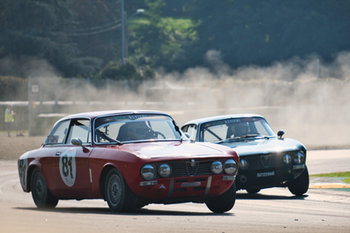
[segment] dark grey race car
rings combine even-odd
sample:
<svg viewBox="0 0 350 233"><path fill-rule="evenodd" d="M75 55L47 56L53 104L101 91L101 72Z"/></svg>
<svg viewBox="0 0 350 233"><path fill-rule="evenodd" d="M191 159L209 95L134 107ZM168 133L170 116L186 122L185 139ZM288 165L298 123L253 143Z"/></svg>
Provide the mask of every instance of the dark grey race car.
<svg viewBox="0 0 350 233"><path fill-rule="evenodd" d="M293 139L283 138L284 131L280 130L276 135L263 116L258 115L245 114L243 115L226 115L199 119L188 122L182 127L182 131L186 133L192 140L201 142L205 141L225 145L234 149L240 157L240 165L236 183L236 189L245 189L248 193L253 194L259 192L262 188L279 187L287 187L293 195L301 196L307 192L309 185L309 176L306 164L306 149L304 145Z"/></svg>

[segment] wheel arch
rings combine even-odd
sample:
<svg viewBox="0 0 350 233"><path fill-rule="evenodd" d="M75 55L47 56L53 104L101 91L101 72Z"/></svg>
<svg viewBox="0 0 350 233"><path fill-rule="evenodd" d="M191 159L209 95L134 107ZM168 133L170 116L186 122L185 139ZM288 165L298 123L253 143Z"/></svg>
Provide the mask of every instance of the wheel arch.
<svg viewBox="0 0 350 233"><path fill-rule="evenodd" d="M115 168L116 169L119 171L119 169L115 166L111 164L107 164L103 169L100 176L99 185L100 192L101 194L103 199L106 200L105 195L105 187L106 177L108 173L110 170Z"/></svg>
<svg viewBox="0 0 350 233"><path fill-rule="evenodd" d="M31 179L33 172L35 169L39 169L41 172L40 166L37 164L33 164L28 167L28 168L26 180L26 187L25 187L27 192L30 192L31 190ZM45 177L44 178L45 180Z"/></svg>

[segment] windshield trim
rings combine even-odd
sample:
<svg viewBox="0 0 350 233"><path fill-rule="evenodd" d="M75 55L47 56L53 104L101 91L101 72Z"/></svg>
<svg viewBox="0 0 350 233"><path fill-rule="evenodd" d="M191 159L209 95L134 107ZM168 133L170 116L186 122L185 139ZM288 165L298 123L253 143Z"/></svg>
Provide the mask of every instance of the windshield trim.
<svg viewBox="0 0 350 233"><path fill-rule="evenodd" d="M265 139L276 138L276 136L259 135L255 136L251 136L245 137L246 136L240 137L228 138L214 142L214 143L219 144L229 143L233 142L248 141L260 140Z"/></svg>
<svg viewBox="0 0 350 233"><path fill-rule="evenodd" d="M93 119L92 130L93 143L96 145L118 145L118 142L112 142L108 143L104 142L97 142L95 137L96 135L95 131L96 127L96 120L107 117L116 116L135 115L142 115L159 116L163 116L168 117L174 123L174 119L169 115L164 113L151 113L153 112L145 113L134 113L126 112L128 113L118 114L111 114L99 116ZM119 143L123 144L140 143L142 143L160 141L180 141L188 139L183 135L182 131L175 131L180 134L180 138L178 139L153 139L141 140L127 141L123 141Z"/></svg>
<svg viewBox="0 0 350 233"><path fill-rule="evenodd" d="M202 122L199 124L197 132L198 132L198 135L195 137L198 137L199 140L204 142L205 140L201 136L202 131L207 130L209 129L203 128L205 124L212 124L216 122L224 121L228 121L232 120L249 118L252 119L258 119L264 121L265 123L268 127L271 134L272 135L258 135L255 137L248 137L238 138L232 139L228 138L217 141L209 141L213 143L219 144L224 143L225 143L227 139L228 142L233 141L253 140L256 140L266 138L272 138L277 137L277 135L274 131L273 129L264 117L260 116L257 116L253 115L255 116L245 117L246 116L238 117L234 117L215 119L216 120ZM206 141L206 142L210 142L208 141Z"/></svg>
<svg viewBox="0 0 350 233"><path fill-rule="evenodd" d="M150 139L146 140L140 140L128 141L124 141L119 144L115 142L109 142L111 143L106 142L98 143L94 143L97 145L110 145L115 146L119 145L120 146L128 144L139 143L147 143L160 142L164 142L181 141L188 141L188 139Z"/></svg>

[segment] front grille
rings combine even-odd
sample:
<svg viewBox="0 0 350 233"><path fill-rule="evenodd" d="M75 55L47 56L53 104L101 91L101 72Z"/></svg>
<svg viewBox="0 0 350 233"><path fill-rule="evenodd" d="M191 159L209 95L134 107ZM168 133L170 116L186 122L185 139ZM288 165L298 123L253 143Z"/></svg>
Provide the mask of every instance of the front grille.
<svg viewBox="0 0 350 233"><path fill-rule="evenodd" d="M274 153L262 154L258 154L241 157L241 158L246 160L247 161L249 165L248 165L250 170L251 170L272 169L280 167L285 165L283 161L283 156L287 153L292 156L293 156L298 152L292 151L287 151L289 152Z"/></svg>
<svg viewBox="0 0 350 233"><path fill-rule="evenodd" d="M172 171L172 176L175 177L191 176L208 175L212 174L211 169L211 167L212 161L193 161L187 160L189 161L176 161L171 163Z"/></svg>
<svg viewBox="0 0 350 233"><path fill-rule="evenodd" d="M247 160L249 165L249 169L258 170L266 168L272 168L279 167L280 165L281 157L274 153L270 153L272 154L260 154L248 156L243 159L246 159Z"/></svg>

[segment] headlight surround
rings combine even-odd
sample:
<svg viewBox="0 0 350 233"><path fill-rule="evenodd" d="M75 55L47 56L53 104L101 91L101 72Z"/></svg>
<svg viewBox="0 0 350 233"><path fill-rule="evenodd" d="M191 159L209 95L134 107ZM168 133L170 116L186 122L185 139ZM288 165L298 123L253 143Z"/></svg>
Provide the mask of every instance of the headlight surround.
<svg viewBox="0 0 350 233"><path fill-rule="evenodd" d="M224 169L225 173L230 175L234 174L237 170L237 162L236 164L235 160L231 159L229 159L225 161L224 165Z"/></svg>
<svg viewBox="0 0 350 233"><path fill-rule="evenodd" d="M163 163L165 164L161 164L158 169L158 172L161 177L165 178L170 176L171 172L171 167L167 164Z"/></svg>
<svg viewBox="0 0 350 233"><path fill-rule="evenodd" d="M287 154L286 153L283 157L283 162L286 164L290 164L292 162L292 158L291 155Z"/></svg>
<svg viewBox="0 0 350 233"><path fill-rule="evenodd" d="M220 174L223 170L223 166L221 162L219 161L214 161L213 163L212 161L211 167L211 171L215 174Z"/></svg>
<svg viewBox="0 0 350 233"><path fill-rule="evenodd" d="M305 158L304 152L303 151L299 151L295 157L294 158L294 163L298 164L302 164L304 162Z"/></svg>
<svg viewBox="0 0 350 233"><path fill-rule="evenodd" d="M150 164L148 164L144 165L141 169L141 176L146 180L151 180L155 178L155 170L154 166Z"/></svg>
<svg viewBox="0 0 350 233"><path fill-rule="evenodd" d="M240 162L240 168L243 169L244 169L248 168L248 164L247 160L241 159Z"/></svg>

